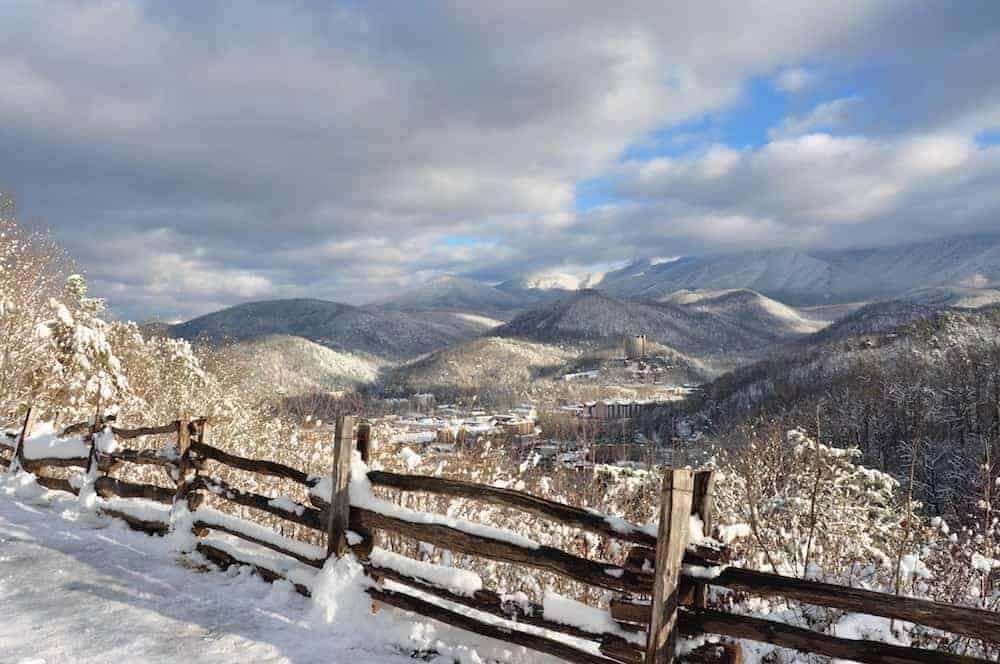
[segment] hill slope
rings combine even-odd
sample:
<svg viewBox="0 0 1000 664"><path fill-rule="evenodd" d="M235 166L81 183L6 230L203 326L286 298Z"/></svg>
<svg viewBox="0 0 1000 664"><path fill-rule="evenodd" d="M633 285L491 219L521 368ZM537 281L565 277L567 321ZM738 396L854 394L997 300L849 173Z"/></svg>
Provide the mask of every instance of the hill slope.
<svg viewBox="0 0 1000 664"><path fill-rule="evenodd" d="M945 351L1000 343L1000 306L973 310L934 310L904 303L881 303L863 308L843 321L818 334L805 338L784 352L721 376L709 386L706 396L715 409L735 419L747 411L769 403L775 403L788 407L826 390L839 379L865 367L893 367L900 358L928 363L937 362ZM864 389L863 385L852 383L854 389Z"/></svg>
<svg viewBox="0 0 1000 664"><path fill-rule="evenodd" d="M946 307L972 309L1000 304L1000 288L973 288L962 286L940 286L919 289L905 293L897 299L921 305L942 308Z"/></svg>
<svg viewBox="0 0 1000 664"><path fill-rule="evenodd" d="M658 299L682 289L725 289L748 288L784 302L798 305L892 298L912 289L942 286L963 286L980 288L992 283L1000 283L1000 235L967 236L874 249L812 252L789 249L775 249L685 258L665 263L641 261L607 274L597 287L615 296L651 299Z"/></svg>
<svg viewBox="0 0 1000 664"><path fill-rule="evenodd" d="M215 361L224 362L236 369L248 381L266 385L290 395L312 392L330 392L349 389L374 383L382 363L370 356L333 350L301 337L286 335L270 335L240 342L223 347L214 357Z"/></svg>
<svg viewBox="0 0 1000 664"><path fill-rule="evenodd" d="M726 317L669 304L647 304L616 299L593 290L583 290L561 298L553 303L534 308L494 331L495 336L520 338L550 344L571 344L590 348L621 343L623 336L631 334L646 334L648 339L691 355L739 352L760 349L788 337L784 330L753 330Z"/></svg>
<svg viewBox="0 0 1000 664"><path fill-rule="evenodd" d="M226 340L243 341L277 334L297 336L337 351L366 354L383 360L396 361L413 357L467 339L480 333L485 327L480 323L436 316L422 316L393 311L374 311L339 303L309 299L292 299L245 303L169 327L170 336L219 343Z"/></svg>
<svg viewBox="0 0 1000 664"><path fill-rule="evenodd" d="M418 312L453 312L466 313L495 318L508 319L514 312L522 310L526 305L525 299L515 294L509 293L484 283L452 275L442 275L419 287L404 292L388 300L368 305L368 309L375 311Z"/></svg>
<svg viewBox="0 0 1000 664"><path fill-rule="evenodd" d="M659 300L665 303L677 305L687 309L717 316L728 321L758 331L761 335L772 334L790 336L814 333L825 327L827 323L811 318L806 314L775 300L748 289L732 289L720 291L679 291Z"/></svg>
<svg viewBox="0 0 1000 664"><path fill-rule="evenodd" d="M406 392L425 391L446 394L454 390L474 391L485 394L492 390L522 392L543 371L563 364L574 357L574 353L554 346L515 339L488 337L470 341L437 351L393 371L385 380L386 386L392 390Z"/></svg>
<svg viewBox="0 0 1000 664"><path fill-rule="evenodd" d="M799 340L798 345L807 345L830 342L856 336L882 334L913 322L934 316L939 309L932 307L901 301L889 301L868 304L838 320L819 332Z"/></svg>

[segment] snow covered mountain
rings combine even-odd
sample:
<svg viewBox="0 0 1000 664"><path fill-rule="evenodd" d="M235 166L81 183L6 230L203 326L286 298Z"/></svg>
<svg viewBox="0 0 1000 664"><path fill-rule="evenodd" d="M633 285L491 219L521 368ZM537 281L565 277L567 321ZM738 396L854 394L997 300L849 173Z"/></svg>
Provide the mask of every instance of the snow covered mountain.
<svg viewBox="0 0 1000 664"><path fill-rule="evenodd" d="M530 310L492 332L497 336L512 337L552 344L566 344L590 347L621 343L623 336L631 334L645 334L650 340L692 355L721 354L754 350L795 337L784 324L773 330L747 326L735 316L673 304L653 303L649 304L617 299L594 290L581 290Z"/></svg>
<svg viewBox="0 0 1000 664"><path fill-rule="evenodd" d="M952 309L940 310L902 302L888 302L869 305L817 334L806 337L761 361L736 369L714 380L705 391L706 407L736 420L765 403L777 403L782 410L813 398L820 398L831 385L848 377L848 384L859 391L867 388L853 377L860 371L888 370L905 360L915 360L927 366L948 361L946 351L991 347L1000 342L1000 306L970 310Z"/></svg>
<svg viewBox="0 0 1000 664"><path fill-rule="evenodd" d="M529 387L540 372L560 366L574 357L574 352L551 345L517 339L489 337L473 340L437 351L394 370L385 381L387 388L401 393L427 391L448 395L454 391L473 391L484 394L494 390L519 392Z"/></svg>
<svg viewBox="0 0 1000 664"><path fill-rule="evenodd" d="M938 286L940 287L923 288L908 292L896 299L903 301L934 307L949 307L965 309L972 309L1000 304L1000 287L994 288L975 288L963 286Z"/></svg>
<svg viewBox="0 0 1000 664"><path fill-rule="evenodd" d="M892 298L913 289L943 286L981 288L1000 282L1000 235L979 235L872 249L810 252L791 249L772 249L711 256L686 257L670 262L641 261L607 274L596 287L615 296L656 300L683 289L725 289L748 288L789 304L815 304Z"/></svg>
<svg viewBox="0 0 1000 664"><path fill-rule="evenodd" d="M476 336L489 327L481 321L450 315L422 315L393 311L376 311L328 301L308 299L291 299L245 303L168 327L167 332L174 337L217 343L228 340L239 342L275 335L289 335L303 338L336 351L363 354L386 361L397 361L413 357Z"/></svg>
<svg viewBox="0 0 1000 664"><path fill-rule="evenodd" d="M579 276L569 273L548 271L515 278L499 284L497 288L511 292L526 291L573 291L592 287L603 277L603 273L589 274Z"/></svg>
<svg viewBox="0 0 1000 664"><path fill-rule="evenodd" d="M314 392L330 392L350 389L374 383L378 377L380 368L384 363L366 354L333 350L302 337L289 335L271 335L263 337L250 339L223 347L213 359L238 369L238 373L248 381L265 383L290 395Z"/></svg>
<svg viewBox="0 0 1000 664"><path fill-rule="evenodd" d="M526 303L524 298L484 283L446 273L423 285L404 292L390 299L368 305L366 308L373 311L418 312L441 312L464 313L505 320L524 308Z"/></svg>
<svg viewBox="0 0 1000 664"><path fill-rule="evenodd" d="M824 329L799 341L799 345L809 345L817 343L824 343L864 335L881 334L912 322L930 318L938 312L940 308L902 301L887 301L869 304L836 321Z"/></svg>
<svg viewBox="0 0 1000 664"><path fill-rule="evenodd" d="M814 333L826 326L826 322L811 318L805 313L749 289L732 289L719 291L678 291L659 300L664 303L677 305L692 311L698 311L720 317L731 323L741 325L749 329L753 329L764 335L774 335L791 336Z"/></svg>
<svg viewBox="0 0 1000 664"><path fill-rule="evenodd" d="M581 286L580 279L572 275L560 273L551 273L545 275L512 279L499 284L498 288L506 290L554 290L571 291L578 290Z"/></svg>

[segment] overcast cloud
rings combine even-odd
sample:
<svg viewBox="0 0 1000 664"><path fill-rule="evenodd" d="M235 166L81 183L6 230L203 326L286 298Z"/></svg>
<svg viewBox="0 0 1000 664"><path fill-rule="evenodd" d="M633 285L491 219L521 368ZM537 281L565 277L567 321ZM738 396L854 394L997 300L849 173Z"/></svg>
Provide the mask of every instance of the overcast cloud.
<svg viewBox="0 0 1000 664"><path fill-rule="evenodd" d="M552 269L588 270L635 258L773 246L822 247L893 242L1000 228L1000 6L993 2L718 2L682 3L534 2L473 3L77 2L0 0L0 188L15 193L24 216L49 225L118 312L128 317L178 319L251 298L310 296L357 303L377 298L447 270L492 280Z"/></svg>

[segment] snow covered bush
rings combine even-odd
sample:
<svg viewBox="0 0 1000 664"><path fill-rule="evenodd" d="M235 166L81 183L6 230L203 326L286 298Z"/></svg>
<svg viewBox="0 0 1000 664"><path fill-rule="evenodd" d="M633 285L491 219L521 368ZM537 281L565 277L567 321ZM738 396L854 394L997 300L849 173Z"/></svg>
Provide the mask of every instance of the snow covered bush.
<svg viewBox="0 0 1000 664"><path fill-rule="evenodd" d="M953 532L944 518L927 516L922 505L912 498L912 491L888 474L863 466L858 448L835 448L815 440L799 430L784 432L778 426L765 423L744 427L741 444L716 458L720 473L717 484L717 519L723 524L743 524L749 535L733 544L741 566L850 586L996 610L1000 608L1000 590L996 583L996 539L969 531ZM731 596L726 600L735 610L850 638L869 638L957 652L996 656L977 641L946 638L937 630L852 615L778 599L767 600ZM780 662L807 661L801 656L758 647L757 656Z"/></svg>
<svg viewBox="0 0 1000 664"><path fill-rule="evenodd" d="M40 374L48 368L47 340L37 334L38 326L53 315L49 298L59 297L70 269L70 261L48 234L31 233L16 222L14 202L0 191L0 418L9 423L23 415L26 402L35 399L41 390Z"/></svg>
<svg viewBox="0 0 1000 664"><path fill-rule="evenodd" d="M53 315L38 326L36 334L44 340L48 360L42 367L36 379L39 383L40 397L49 408L58 410L63 422L74 422L85 419L101 407L106 408L120 402L128 394L128 383L119 360L107 338L108 324L100 317L104 310L103 300L88 297L86 280L80 275L71 275L66 281L62 301L51 298L49 304Z"/></svg>

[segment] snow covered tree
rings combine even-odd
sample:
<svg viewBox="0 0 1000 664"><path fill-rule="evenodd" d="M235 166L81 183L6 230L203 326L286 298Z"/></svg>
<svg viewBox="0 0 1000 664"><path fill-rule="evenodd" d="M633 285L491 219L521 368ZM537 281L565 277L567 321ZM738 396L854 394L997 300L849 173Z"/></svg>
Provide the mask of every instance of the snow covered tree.
<svg viewBox="0 0 1000 664"><path fill-rule="evenodd" d="M72 275L66 280L63 302L51 297L49 304L53 315L36 329L36 333L46 340L52 362L42 367L35 378L38 390L48 408L59 413L64 421L75 421L93 414L96 408L117 408L119 402L127 393L128 383L120 362L107 338L108 324L100 318L105 306L103 300L88 297L86 281L81 275Z"/></svg>
<svg viewBox="0 0 1000 664"><path fill-rule="evenodd" d="M29 403L39 399L39 375L51 361L47 339L36 333L39 325L51 315L50 298L58 297L68 272L70 262L48 234L29 232L16 221L14 201L0 191L0 417L7 423L19 417Z"/></svg>

